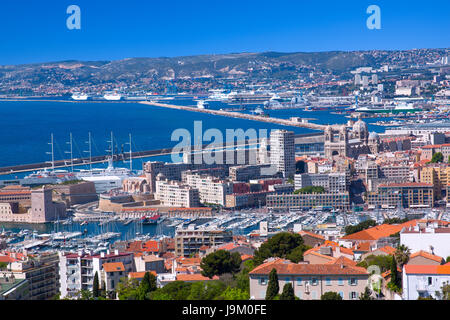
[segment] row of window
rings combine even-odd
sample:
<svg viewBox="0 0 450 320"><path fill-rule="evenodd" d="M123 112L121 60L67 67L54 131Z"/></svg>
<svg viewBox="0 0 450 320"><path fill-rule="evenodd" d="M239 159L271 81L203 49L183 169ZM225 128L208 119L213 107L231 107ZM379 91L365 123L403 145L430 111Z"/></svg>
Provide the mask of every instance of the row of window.
<svg viewBox="0 0 450 320"><path fill-rule="evenodd" d="M318 286L319 282L318 278L312 276L311 281L307 278L296 277L295 279L295 283L297 286L301 286L304 284L309 284L313 286ZM348 280L348 284L354 286L358 285L358 279L356 278L349 278ZM267 285L268 281L268 279L264 277L260 277L258 280L258 284L261 285ZM332 279L330 278L325 278L325 285L332 285ZM338 285L344 285L344 279L342 278L338 278L337 281ZM294 281L292 278L284 278L284 281L287 283L293 281Z"/></svg>

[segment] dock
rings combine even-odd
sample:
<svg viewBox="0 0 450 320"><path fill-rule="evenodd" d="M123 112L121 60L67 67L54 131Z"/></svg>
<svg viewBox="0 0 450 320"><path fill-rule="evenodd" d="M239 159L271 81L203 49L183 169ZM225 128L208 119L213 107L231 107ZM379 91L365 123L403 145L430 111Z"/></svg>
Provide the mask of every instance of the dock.
<svg viewBox="0 0 450 320"><path fill-rule="evenodd" d="M277 124L285 126L298 127L324 131L327 125L324 125L306 122L299 122L286 119L276 118L258 115L246 114L238 112L234 112L222 110L203 109L195 107L187 106L176 105L166 104L155 102L143 101L139 103L153 106L174 109L187 111L204 113L209 114L234 118L237 118L262 122Z"/></svg>

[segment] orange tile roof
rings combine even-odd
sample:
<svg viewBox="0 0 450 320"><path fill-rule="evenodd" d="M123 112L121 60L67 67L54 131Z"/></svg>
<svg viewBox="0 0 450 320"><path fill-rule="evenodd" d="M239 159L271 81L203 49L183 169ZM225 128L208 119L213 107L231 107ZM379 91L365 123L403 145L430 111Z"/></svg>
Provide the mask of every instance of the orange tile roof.
<svg viewBox="0 0 450 320"><path fill-rule="evenodd" d="M366 242L361 243L357 244L351 248L353 249L351 250L356 251L369 252L370 250L370 243Z"/></svg>
<svg viewBox="0 0 450 320"><path fill-rule="evenodd" d="M335 258L330 256L324 255L314 250L313 249L315 248L311 249L310 249L303 253L304 258L305 256L312 255L323 258L330 260L332 262L333 262L337 259Z"/></svg>
<svg viewBox="0 0 450 320"><path fill-rule="evenodd" d="M154 271L146 271L142 272L131 272L128 274L129 278L134 279L140 279L144 278L146 272L150 272L149 273L154 275L157 276L157 273Z"/></svg>
<svg viewBox="0 0 450 320"><path fill-rule="evenodd" d="M233 249L237 247L238 247L238 245L232 242L231 243L227 243L217 248L219 249L216 250L224 250L228 251Z"/></svg>
<svg viewBox="0 0 450 320"><path fill-rule="evenodd" d="M111 263L106 263L102 264L102 266L105 272L112 272L125 271L125 270L124 266L122 262L109 262Z"/></svg>
<svg viewBox="0 0 450 320"><path fill-rule="evenodd" d="M213 276L213 278L211 279L200 274L179 274L175 277L180 281L206 281L217 280L220 278L217 276Z"/></svg>
<svg viewBox="0 0 450 320"><path fill-rule="evenodd" d="M438 256L422 250L420 250L410 255L410 259L420 256L427 259L435 261L441 263L443 259L442 257Z"/></svg>
<svg viewBox="0 0 450 320"><path fill-rule="evenodd" d="M244 261L251 259L253 259L253 255L244 254L242 255L241 256L241 260Z"/></svg>
<svg viewBox="0 0 450 320"><path fill-rule="evenodd" d="M348 235L342 237L341 239L346 240L377 240L381 238L388 237L391 235L401 231L405 227L414 226L417 222L417 220L412 220L405 223L396 225L386 224L379 225Z"/></svg>
<svg viewBox="0 0 450 320"><path fill-rule="evenodd" d="M200 265L201 261L201 258L196 257L190 258L182 257L180 257L176 259L177 263L184 266L193 265Z"/></svg>
<svg viewBox="0 0 450 320"><path fill-rule="evenodd" d="M307 235L323 240L325 240L325 237L321 235L311 232L307 231L301 231L297 233L301 235L301 236L306 235Z"/></svg>
<svg viewBox="0 0 450 320"><path fill-rule="evenodd" d="M390 255L393 255L395 253L396 249L392 247L387 245L387 246L382 247L375 250L379 250L386 253Z"/></svg>
<svg viewBox="0 0 450 320"><path fill-rule="evenodd" d="M344 256L340 256L333 261L330 261L326 264L341 264L347 266L357 266L357 262L354 261Z"/></svg>
<svg viewBox="0 0 450 320"><path fill-rule="evenodd" d="M279 259L274 261L261 265L252 270L249 274L261 274L268 275L272 269L276 269L278 275L301 275L305 274L312 275L369 275L366 269L361 267L351 266L346 265L342 264L297 264L281 260Z"/></svg>
<svg viewBox="0 0 450 320"><path fill-rule="evenodd" d="M408 264L404 266L406 274L437 274L450 275L450 265L408 265Z"/></svg>

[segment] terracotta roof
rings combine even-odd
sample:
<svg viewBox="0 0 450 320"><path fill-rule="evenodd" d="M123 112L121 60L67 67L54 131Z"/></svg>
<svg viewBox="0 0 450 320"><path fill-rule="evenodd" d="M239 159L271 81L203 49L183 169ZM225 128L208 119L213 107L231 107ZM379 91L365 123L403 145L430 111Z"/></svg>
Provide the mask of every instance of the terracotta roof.
<svg viewBox="0 0 450 320"><path fill-rule="evenodd" d="M387 245L387 246L382 247L375 250L374 251L378 250L383 252L389 255L393 255L395 253L396 249L392 247Z"/></svg>
<svg viewBox="0 0 450 320"><path fill-rule="evenodd" d="M342 237L341 239L346 240L377 240L381 238L388 237L391 235L401 231L405 227L411 226L416 224L418 220L412 220L405 223L396 225L386 224L379 225L348 235Z"/></svg>
<svg viewBox="0 0 450 320"><path fill-rule="evenodd" d="M325 237L321 235L311 232L307 231L301 231L297 233L301 235L301 236L306 235L307 235L323 240L325 240Z"/></svg>
<svg viewBox="0 0 450 320"><path fill-rule="evenodd" d="M213 276L213 278L211 279L200 274L179 274L175 277L180 281L206 281L217 280L220 278L217 276Z"/></svg>
<svg viewBox="0 0 450 320"><path fill-rule="evenodd" d="M420 256L427 259L435 261L441 263L443 259L442 257L438 256L422 250L419 251L414 253L410 255L410 259Z"/></svg>
<svg viewBox="0 0 450 320"><path fill-rule="evenodd" d="M370 250L370 243L366 242L362 242L364 243L359 243L352 247L352 250L355 251L369 252Z"/></svg>
<svg viewBox="0 0 450 320"><path fill-rule="evenodd" d="M236 244L232 242L231 243L227 243L217 248L217 250L224 250L228 251L233 249L239 246L239 245Z"/></svg>
<svg viewBox="0 0 450 320"><path fill-rule="evenodd" d="M182 257L180 257L176 259L177 263L184 266L193 265L200 265L201 261L201 258L196 257L190 258Z"/></svg>
<svg viewBox="0 0 450 320"><path fill-rule="evenodd" d="M356 266L357 264L357 262L350 259L344 256L340 256L332 261L327 262L327 264L336 264L340 265L341 264L347 266Z"/></svg>
<svg viewBox="0 0 450 320"><path fill-rule="evenodd" d="M105 272L114 272L125 271L125 270L124 266L122 262L109 262L111 263L106 263L102 264L102 266Z"/></svg>
<svg viewBox="0 0 450 320"><path fill-rule="evenodd" d="M450 265L408 265L408 264L404 266L405 270L405 273L410 274L437 274L450 275Z"/></svg>
<svg viewBox="0 0 450 320"><path fill-rule="evenodd" d="M134 279L140 279L144 278L146 272L148 272L156 276L157 276L157 273L154 271L145 271L143 272L131 272L128 274L129 278Z"/></svg>
<svg viewBox="0 0 450 320"><path fill-rule="evenodd" d="M261 274L268 275L272 269L276 269L279 276L280 275L368 275L367 270L361 267L351 266L346 265L342 264L297 264L281 260L279 259L274 261L261 265L257 267L252 271L248 274Z"/></svg>
<svg viewBox="0 0 450 320"><path fill-rule="evenodd" d="M241 260L244 261L251 259L253 259L253 255L244 254L242 255L241 256Z"/></svg>
<svg viewBox="0 0 450 320"><path fill-rule="evenodd" d="M380 184L379 187L433 187L433 184L426 183L412 182L407 182L405 183L396 183L384 184Z"/></svg>
<svg viewBox="0 0 450 320"><path fill-rule="evenodd" d="M304 258L305 256L312 255L323 258L330 260L330 262L334 262L336 259L336 258L322 254L318 252L313 250L314 249L310 249L303 253Z"/></svg>

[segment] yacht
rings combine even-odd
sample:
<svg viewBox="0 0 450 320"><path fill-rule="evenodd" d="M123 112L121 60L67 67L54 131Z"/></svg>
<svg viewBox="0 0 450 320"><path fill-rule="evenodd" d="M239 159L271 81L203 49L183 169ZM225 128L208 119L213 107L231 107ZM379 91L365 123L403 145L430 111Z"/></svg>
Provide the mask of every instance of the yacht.
<svg viewBox="0 0 450 320"><path fill-rule="evenodd" d="M97 193L102 193L110 191L112 189L121 187L123 180L130 177L134 175L130 169L126 168L115 168L111 157L108 157L108 166L106 169L100 168L94 168L90 170L81 170L74 175L79 179L94 182Z"/></svg>

